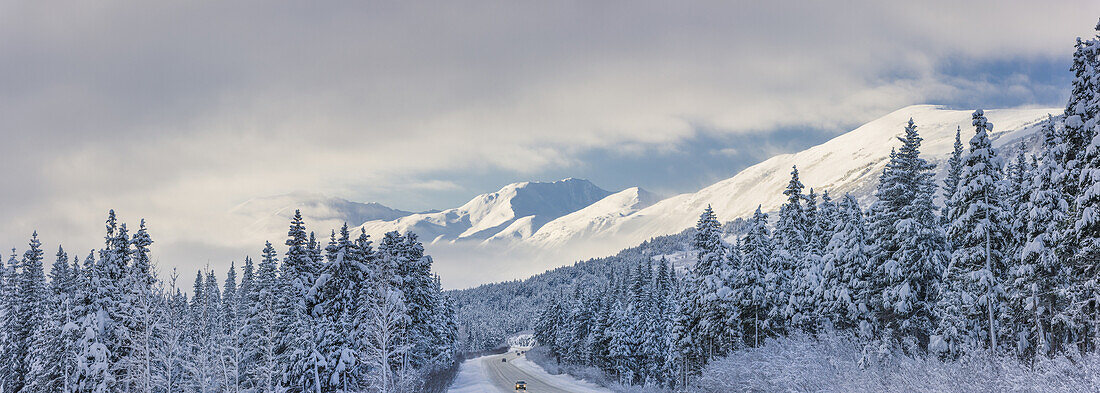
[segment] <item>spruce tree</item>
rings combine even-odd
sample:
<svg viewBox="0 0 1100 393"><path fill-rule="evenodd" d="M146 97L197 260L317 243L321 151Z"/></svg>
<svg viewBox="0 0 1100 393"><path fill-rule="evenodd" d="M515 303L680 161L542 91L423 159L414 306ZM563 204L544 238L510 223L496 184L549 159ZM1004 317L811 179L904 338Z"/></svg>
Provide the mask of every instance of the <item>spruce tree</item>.
<svg viewBox="0 0 1100 393"><path fill-rule="evenodd" d="M888 241L893 251L878 267L876 274L880 279L881 299L882 303L878 320L887 331L892 333L897 342L914 344L921 348L927 348L930 333L935 327L934 310L940 292L941 278L947 263L946 236L940 225L936 207L933 202L936 190L933 178L934 166L920 156L921 138L911 118L905 129L905 135L895 157L895 195L908 200L897 201L902 206L894 215L894 238Z"/></svg>
<svg viewBox="0 0 1100 393"><path fill-rule="evenodd" d="M296 210L291 221L287 239L285 243L288 247L281 267L279 304L276 308L280 313L278 357L286 388L297 391L310 391L318 388L320 363L323 358L315 346L316 326L313 322L307 301L316 278L316 269L320 252L312 232L307 235L300 211Z"/></svg>
<svg viewBox="0 0 1100 393"><path fill-rule="evenodd" d="M1043 144L1040 162L1035 171L1032 189L1022 210L1022 215L1026 220L1025 242L1020 251L1020 264L1010 271L1011 282L1008 290L1013 311L1012 321L1016 328L1016 353L1028 357L1036 354L1045 355L1061 350L1069 337L1070 328L1067 324L1071 319L1067 312L1071 309L1065 283L1072 273L1058 249L1067 219L1069 204L1056 180L1063 174L1062 162L1058 158L1064 145L1055 127L1055 120L1049 116L1043 128Z"/></svg>
<svg viewBox="0 0 1100 393"><path fill-rule="evenodd" d="M247 328L245 357L250 366L247 374L253 389L258 392L273 392L280 391L282 387L280 376L283 371L278 359L280 346L279 337L281 319L279 309L283 295L281 281L278 276L278 259L277 254L271 243L267 242L262 252L255 282L253 286L255 301L251 308L246 322Z"/></svg>
<svg viewBox="0 0 1100 393"><path fill-rule="evenodd" d="M727 266L727 250L721 238L721 226L713 210L708 206L701 215L697 223L693 240L693 247L696 252L697 260L692 272L689 285L693 290L692 300L696 303L693 309L700 314L694 316L695 323L692 327L703 348L706 359L724 354L740 336L735 326L728 326L727 317L730 313L730 296L732 292L728 280L730 272Z"/></svg>
<svg viewBox="0 0 1100 393"><path fill-rule="evenodd" d="M951 217L952 211L950 204L952 198L958 189L961 176L963 155L965 151L964 146L961 140L961 126L956 131L955 139L952 153L947 163L947 171L943 183L942 197L944 205L942 209L941 216L942 223L946 226L956 217Z"/></svg>
<svg viewBox="0 0 1100 393"><path fill-rule="evenodd" d="M773 237L773 252L768 285L772 308L767 312L774 329L784 332L790 323L801 323L803 316L797 313L799 300L795 298L797 288L801 287L801 283L795 281L803 274L806 267L806 223L802 206L803 197L802 192L803 186L799 179L797 167L792 167L791 179L783 193L787 198L787 202L781 206Z"/></svg>
<svg viewBox="0 0 1100 393"><path fill-rule="evenodd" d="M957 217L948 228L948 233L955 241L955 247L946 276L945 290L940 309L945 320L941 324L942 345L937 345L938 349L958 350L958 344L997 349L1005 318L1005 297L1004 284L1007 277L1006 250L1011 234L1009 226L1010 218L1004 207L1004 194L1000 162L987 135L992 127L980 109L973 113L973 123L977 132L970 142L970 150L965 158L959 190L952 199L953 216Z"/></svg>
<svg viewBox="0 0 1100 393"><path fill-rule="evenodd" d="M68 356L73 350L64 326L70 323L72 277L73 273L68 262L68 256L60 246L52 267L44 306L42 322L34 332L28 357L29 368L25 378L25 389L29 391L68 391L66 384L68 375L75 366L75 357Z"/></svg>
<svg viewBox="0 0 1100 393"><path fill-rule="evenodd" d="M363 286L369 273L364 270L364 261L354 260L358 255L353 249L355 245L350 237L348 226L344 224L337 239L335 235L326 249L328 262L322 270L312 291L311 310L313 320L320 325L317 345L325 359L325 374L321 380L321 385L329 390L352 391L362 389L366 384L366 376L360 372L361 366L358 361L362 349L356 341L354 321L358 318L361 307L359 303L360 293L371 289Z"/></svg>
<svg viewBox="0 0 1100 393"><path fill-rule="evenodd" d="M16 256L16 251L13 247L9 260L6 265L0 265L0 389L6 392L15 391L16 386L23 382L18 380L17 368L19 364L17 360L19 345L17 332L18 320L14 317L18 311L17 304L18 285L19 281L17 276L19 263Z"/></svg>
<svg viewBox="0 0 1100 393"><path fill-rule="evenodd" d="M19 269L14 275L15 291L10 308L12 321L12 360L13 364L11 370L15 374L11 386L13 391L20 391L23 387L30 368L28 357L32 349L34 332L44 323L43 311L46 307L47 292L43 264L44 253L36 231L29 240L28 250L24 253L19 265Z"/></svg>
<svg viewBox="0 0 1100 393"><path fill-rule="evenodd" d="M123 291L123 305L119 310L118 316L120 345L126 349L127 354L119 359L118 367L122 370L121 386L128 391L148 392L152 390L152 366L156 336L164 322L158 318L161 294L156 292L154 286L156 279L152 272L149 247L153 242L149 235L144 220L141 220L139 228L130 241L131 248L131 261L120 284L119 290Z"/></svg>
<svg viewBox="0 0 1100 393"><path fill-rule="evenodd" d="M775 290L775 273L771 270L770 260L773 250L768 227L768 217L758 206L752 218L747 232L740 241L742 258L734 277L735 299L739 312L739 317L745 344L755 347L763 343L763 339L773 335L773 325L768 315L776 300L769 294Z"/></svg>
<svg viewBox="0 0 1100 393"><path fill-rule="evenodd" d="M853 196L846 194L840 203L837 227L831 239L824 257L823 280L821 297L818 301L822 315L837 328L842 330L855 329L861 337L870 337L873 308L870 289L873 271L869 254L870 244L862 210Z"/></svg>

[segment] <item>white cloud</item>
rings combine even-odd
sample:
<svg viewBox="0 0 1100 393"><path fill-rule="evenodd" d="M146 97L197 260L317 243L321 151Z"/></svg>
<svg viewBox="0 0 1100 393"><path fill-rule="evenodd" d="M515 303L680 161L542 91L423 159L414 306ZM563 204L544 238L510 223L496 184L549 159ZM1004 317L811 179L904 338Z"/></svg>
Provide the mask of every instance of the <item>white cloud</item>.
<svg viewBox="0 0 1100 393"><path fill-rule="evenodd" d="M1100 7L1096 2L853 2L681 3L649 2L436 2L306 4L298 2L191 3L125 2L0 3L0 151L1 214L12 221L0 231L0 240L18 243L34 227L51 241L96 242L105 210L114 206L125 217L145 216L166 249L207 244L213 250L255 250L259 245L241 243L225 210L248 197L306 190L336 194L389 195L408 191L477 194L450 180L429 177L442 171L534 173L547 169L583 166L579 156L590 149L623 149L624 154L672 150L699 127L716 132L759 132L781 127L838 127L866 120L901 106L958 94L976 94L998 88L942 75L935 70L943 60L1068 57L1074 36L1090 34ZM184 260L182 252L167 264L194 267L206 260ZM1012 92L1027 98L1028 79L1015 80Z"/></svg>

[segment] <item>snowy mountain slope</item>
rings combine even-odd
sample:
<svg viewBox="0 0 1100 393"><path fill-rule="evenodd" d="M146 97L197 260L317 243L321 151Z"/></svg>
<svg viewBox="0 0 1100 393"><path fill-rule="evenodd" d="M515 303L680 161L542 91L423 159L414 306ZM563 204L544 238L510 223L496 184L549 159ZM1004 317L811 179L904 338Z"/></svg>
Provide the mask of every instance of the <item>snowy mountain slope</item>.
<svg viewBox="0 0 1100 393"><path fill-rule="evenodd" d="M561 245L572 239L581 239L606 230L619 219L630 215L657 202L658 198L653 194L638 187L632 187L604 198L583 209L558 218L544 225L534 234L525 240L528 244L533 244L543 247L551 247Z"/></svg>
<svg viewBox="0 0 1100 393"><path fill-rule="evenodd" d="M265 234L285 232L287 225L294 213L295 209L300 209L307 220L324 228L336 228L346 222L353 226L363 222L377 220L394 220L414 213L391 208L378 203L360 203L316 193L299 192L269 197L253 198L238 205L230 210L230 214L246 221L246 229L252 233Z"/></svg>
<svg viewBox="0 0 1100 393"><path fill-rule="evenodd" d="M524 182L507 185L498 191L477 196L462 206L437 212L408 215L395 220L378 220L365 222L362 226L368 234L376 236L389 231L414 232L426 241L432 242L461 240L516 239L524 238L533 234L546 223L595 203L611 194L586 180L569 178L553 182Z"/></svg>
<svg viewBox="0 0 1100 393"><path fill-rule="evenodd" d="M792 164L798 167L801 180L806 187L815 189L820 193L827 189L834 198L848 192L865 201L870 197L876 180L887 160L891 149L899 145L896 137L902 136L905 123L913 117L923 138L922 155L941 164L952 150L956 128L961 126L964 145L973 132L970 126L972 110L950 110L928 104L900 109L822 144L797 153L779 155L744 170L732 177L693 193L677 195L635 212L612 218L602 224L599 232L550 233L550 226L530 238L530 244L542 247L559 247L583 242L594 255L600 255L631 246L654 236L676 233L693 225L698 215L708 205L712 205L723 221L748 216L760 205L766 211L776 210L784 200L782 192L789 180ZM995 126L992 135L996 146L1003 146L1035 133L1039 128L1038 123L1046 119L1048 113L1059 113L1057 108L989 110L985 114ZM601 249L591 249L596 244Z"/></svg>

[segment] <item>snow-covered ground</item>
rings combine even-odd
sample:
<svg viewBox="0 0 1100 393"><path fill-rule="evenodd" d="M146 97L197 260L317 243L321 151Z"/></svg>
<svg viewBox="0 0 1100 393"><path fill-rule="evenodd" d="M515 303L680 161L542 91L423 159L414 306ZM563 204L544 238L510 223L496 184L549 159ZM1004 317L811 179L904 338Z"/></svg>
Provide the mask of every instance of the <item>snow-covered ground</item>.
<svg viewBox="0 0 1100 393"><path fill-rule="evenodd" d="M728 357L715 360L704 369L701 375L687 390L694 392L841 392L848 393L881 392L1100 392L1100 358L1095 353L1072 357L1039 358L1033 363L1026 365L1010 354L991 355L984 351L973 351L954 361L942 361L935 357L911 357L897 350L883 352L880 347L866 348L862 344L845 337L827 336L814 339L804 336L795 336L767 341L762 347L736 351Z"/></svg>
<svg viewBox="0 0 1100 393"><path fill-rule="evenodd" d="M484 361L488 356L465 360L461 365L454 382L448 391L450 393L481 393L497 391L497 387L489 380L488 374L485 369Z"/></svg>

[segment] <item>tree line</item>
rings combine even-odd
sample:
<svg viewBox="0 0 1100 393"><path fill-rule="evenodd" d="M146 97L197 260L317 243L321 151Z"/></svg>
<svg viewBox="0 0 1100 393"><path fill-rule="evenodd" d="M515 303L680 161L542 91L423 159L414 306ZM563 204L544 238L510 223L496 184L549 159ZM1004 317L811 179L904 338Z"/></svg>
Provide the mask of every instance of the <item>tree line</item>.
<svg viewBox="0 0 1100 393"><path fill-rule="evenodd" d="M863 208L850 194L834 201L828 193L805 192L796 167L792 169L784 203L772 217L758 209L737 236L725 236L713 210L708 207L697 222L692 243L698 259L679 281L664 261L640 260L633 272L621 272L607 285L559 295L541 311L535 334L552 355L565 362L598 367L625 384L682 386L714 358L796 332L846 331L868 342L868 362L874 353L900 351L949 360L979 350L1028 359L1096 352L1100 341L1100 159L1100 34L1095 38L1077 41L1072 68L1074 78L1070 97L1063 114L1043 121L1034 155L1022 148L1008 153L995 150L989 136L994 126L980 109L971 114L972 135L964 148L960 125L942 184L933 179L935 166L921 156L918 126L911 118L879 179L872 204Z"/></svg>
<svg viewBox="0 0 1100 393"><path fill-rule="evenodd" d="M104 247L81 260L59 247L47 279L44 269L45 252L35 232L21 257L14 252L5 266L0 266L0 392L399 392L416 390L428 372L454 363L456 331L453 301L442 293L438 277L431 274L431 260L414 234L386 233L376 246L364 232L354 238L345 223L323 246L306 227L298 210L291 221L282 259L270 241L264 245L258 264L246 257L239 277L234 263L221 282L211 268L198 270L190 296L179 289L175 272L167 282L158 279L150 255L153 242L143 221L133 236L112 210L108 215Z"/></svg>

